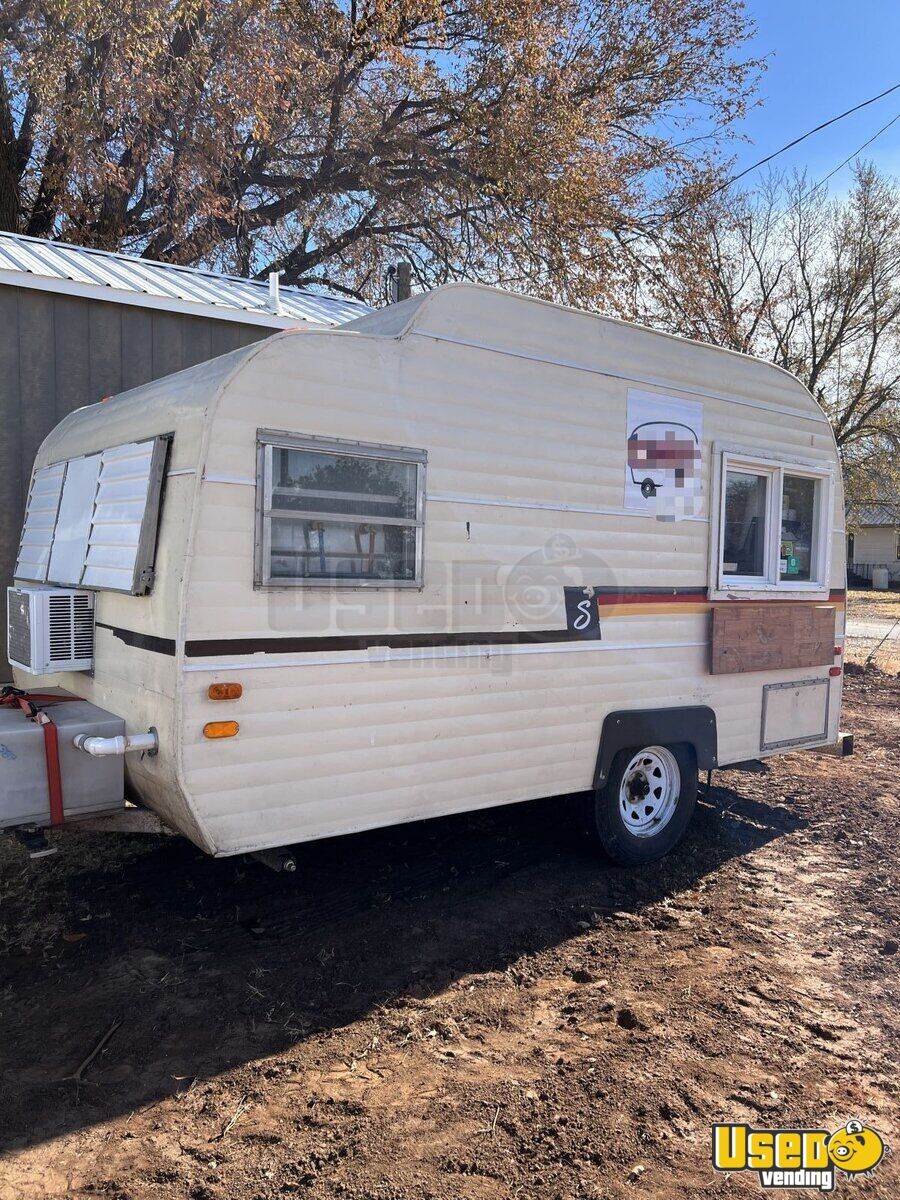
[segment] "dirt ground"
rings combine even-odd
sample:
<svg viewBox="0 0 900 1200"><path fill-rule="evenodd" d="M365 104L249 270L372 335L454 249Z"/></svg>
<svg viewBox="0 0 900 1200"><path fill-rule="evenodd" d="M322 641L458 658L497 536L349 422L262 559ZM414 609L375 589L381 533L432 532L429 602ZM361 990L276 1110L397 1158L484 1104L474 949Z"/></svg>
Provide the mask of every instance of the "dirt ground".
<svg viewBox="0 0 900 1200"><path fill-rule="evenodd" d="M103 1197L109 1200L257 1200L289 1196L358 1200L603 1200L761 1195L755 1176L717 1175L710 1165L710 1125L721 1120L833 1128L857 1116L872 1123L896 1149L868 1179L841 1179L846 1196L900 1196L900 897L900 680L874 671L848 678L844 725L856 733L857 755L844 761L804 754L771 761L765 773L717 772L682 848L658 865L628 872L595 857L579 835L571 800L562 799L301 847L296 876L278 876L253 863L207 860L182 841L60 835L58 856L32 865L5 841L0 853L0 1198Z"/></svg>

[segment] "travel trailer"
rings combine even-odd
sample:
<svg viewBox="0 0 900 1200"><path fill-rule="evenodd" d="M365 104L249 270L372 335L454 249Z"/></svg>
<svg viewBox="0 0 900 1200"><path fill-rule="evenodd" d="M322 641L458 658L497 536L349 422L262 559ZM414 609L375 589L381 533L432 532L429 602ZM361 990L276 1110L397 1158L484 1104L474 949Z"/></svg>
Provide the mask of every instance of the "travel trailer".
<svg viewBox="0 0 900 1200"><path fill-rule="evenodd" d="M48 826L121 810L126 796L214 856L261 852L374 827L576 792L589 793L592 830L613 859L630 865L652 860L674 847L692 817L700 771L789 751L838 744L846 571L842 486L833 431L811 395L789 373L752 358L489 288L454 284L383 309L341 328L291 330L69 415L46 437L35 462L9 614L9 650L18 686L0 706L0 824L36 836Z"/></svg>

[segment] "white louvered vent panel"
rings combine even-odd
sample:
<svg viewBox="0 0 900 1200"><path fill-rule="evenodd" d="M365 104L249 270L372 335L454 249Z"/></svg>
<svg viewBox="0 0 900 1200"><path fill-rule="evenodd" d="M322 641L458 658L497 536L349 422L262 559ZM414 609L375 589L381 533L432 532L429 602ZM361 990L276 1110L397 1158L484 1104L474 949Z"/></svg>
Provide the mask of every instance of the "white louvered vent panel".
<svg viewBox="0 0 900 1200"><path fill-rule="evenodd" d="M132 589L138 552L147 505L155 442L130 443L104 451L94 508L94 514L82 582L86 586L112 588L125 591Z"/></svg>
<svg viewBox="0 0 900 1200"><path fill-rule="evenodd" d="M36 470L33 478L15 572L17 578L46 582L54 532L66 468L65 462Z"/></svg>
<svg viewBox="0 0 900 1200"><path fill-rule="evenodd" d="M34 472L15 575L19 579L76 588L82 586L143 595L152 585L156 533L168 438L163 436L115 447L40 469Z"/></svg>

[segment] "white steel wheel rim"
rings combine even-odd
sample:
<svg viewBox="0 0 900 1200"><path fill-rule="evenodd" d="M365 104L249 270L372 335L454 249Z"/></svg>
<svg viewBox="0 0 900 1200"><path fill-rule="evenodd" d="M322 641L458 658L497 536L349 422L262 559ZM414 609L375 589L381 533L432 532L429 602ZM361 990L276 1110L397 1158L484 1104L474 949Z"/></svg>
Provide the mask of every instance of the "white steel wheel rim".
<svg viewBox="0 0 900 1200"><path fill-rule="evenodd" d="M641 750L631 758L623 775L619 790L619 812L626 830L635 837L648 838L658 835L670 821L676 809L681 789L680 769L674 755L665 747L651 746Z"/></svg>

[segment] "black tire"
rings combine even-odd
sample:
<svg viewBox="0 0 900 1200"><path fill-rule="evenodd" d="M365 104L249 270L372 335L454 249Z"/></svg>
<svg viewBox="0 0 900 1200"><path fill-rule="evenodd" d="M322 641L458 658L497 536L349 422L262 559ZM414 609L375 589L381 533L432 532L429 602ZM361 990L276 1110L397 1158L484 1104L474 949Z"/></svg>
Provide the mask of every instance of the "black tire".
<svg viewBox="0 0 900 1200"><path fill-rule="evenodd" d="M608 856L621 866L634 866L655 861L670 852L683 837L695 810L698 788L698 771L693 747L687 744L675 744L664 747L675 758L680 776L680 788L672 815L658 833L638 837L628 829L620 809L620 790L627 768L641 747L620 750L613 759L605 786L595 792L591 809L590 832L600 843Z"/></svg>

